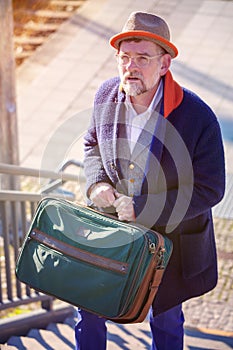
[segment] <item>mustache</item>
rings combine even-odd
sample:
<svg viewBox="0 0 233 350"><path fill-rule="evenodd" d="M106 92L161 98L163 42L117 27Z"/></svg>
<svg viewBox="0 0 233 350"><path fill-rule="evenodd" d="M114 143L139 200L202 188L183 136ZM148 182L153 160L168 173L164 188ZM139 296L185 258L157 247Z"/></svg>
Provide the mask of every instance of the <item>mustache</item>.
<svg viewBox="0 0 233 350"><path fill-rule="evenodd" d="M137 78L141 80L143 80L143 76L138 72L127 72L124 74L124 78L123 76L124 80L125 80L129 78Z"/></svg>

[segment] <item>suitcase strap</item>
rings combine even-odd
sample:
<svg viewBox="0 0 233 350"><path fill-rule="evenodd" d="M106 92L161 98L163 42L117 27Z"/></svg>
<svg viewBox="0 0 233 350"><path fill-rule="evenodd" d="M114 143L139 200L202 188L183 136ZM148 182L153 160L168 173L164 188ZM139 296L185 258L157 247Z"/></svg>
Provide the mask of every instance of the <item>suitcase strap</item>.
<svg viewBox="0 0 233 350"><path fill-rule="evenodd" d="M158 237L158 248L159 246L158 257L159 255L156 265L156 270L153 276L153 278L150 284L150 292L147 300L143 307L143 308L140 314L134 322L143 322L146 317L155 297L157 293L160 284L164 273L163 257L164 249L165 251L164 244L164 239L160 234Z"/></svg>
<svg viewBox="0 0 233 350"><path fill-rule="evenodd" d="M45 233L35 228L32 231L29 236L29 240L32 239L37 241L52 249L70 257L80 260L87 263L119 273L124 274L128 273L128 265L127 263L111 259L98 255L94 254L76 247L74 247L53 237L52 237Z"/></svg>

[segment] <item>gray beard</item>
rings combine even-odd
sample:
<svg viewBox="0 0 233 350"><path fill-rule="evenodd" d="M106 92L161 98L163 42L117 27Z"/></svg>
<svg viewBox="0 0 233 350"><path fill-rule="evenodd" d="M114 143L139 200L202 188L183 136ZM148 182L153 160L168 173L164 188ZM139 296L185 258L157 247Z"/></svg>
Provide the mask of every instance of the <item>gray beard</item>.
<svg viewBox="0 0 233 350"><path fill-rule="evenodd" d="M140 95L146 92L147 90L146 86L144 84L141 86L140 86L137 84L124 84L123 82L123 88L126 94L133 97L136 96Z"/></svg>

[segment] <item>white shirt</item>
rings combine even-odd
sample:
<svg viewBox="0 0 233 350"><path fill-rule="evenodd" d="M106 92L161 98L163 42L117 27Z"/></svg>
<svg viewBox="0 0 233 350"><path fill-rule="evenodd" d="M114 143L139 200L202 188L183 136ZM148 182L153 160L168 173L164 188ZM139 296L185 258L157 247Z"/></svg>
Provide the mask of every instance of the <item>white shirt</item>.
<svg viewBox="0 0 233 350"><path fill-rule="evenodd" d="M130 100L130 96L126 95L125 105L126 107L126 130L131 152L131 154L133 150L142 131L154 110L162 97L163 91L163 84L162 80L161 80L157 90L150 104L150 105L145 112L138 114L137 113L133 107L133 106Z"/></svg>

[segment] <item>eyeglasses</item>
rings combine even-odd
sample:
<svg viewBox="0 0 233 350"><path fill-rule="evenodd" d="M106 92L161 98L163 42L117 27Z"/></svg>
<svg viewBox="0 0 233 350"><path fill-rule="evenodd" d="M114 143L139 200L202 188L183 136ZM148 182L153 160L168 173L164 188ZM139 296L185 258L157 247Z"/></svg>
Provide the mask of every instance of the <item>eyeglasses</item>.
<svg viewBox="0 0 233 350"><path fill-rule="evenodd" d="M123 66L127 66L133 60L138 68L143 68L149 65L150 61L153 59L163 55L163 53L160 53L154 56L139 55L135 56L132 57L126 54L116 54L116 57L119 65Z"/></svg>

